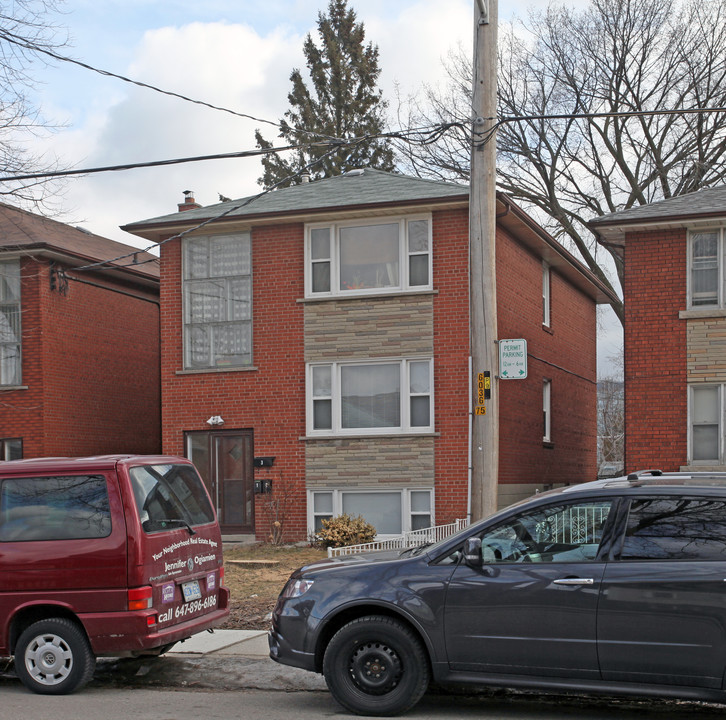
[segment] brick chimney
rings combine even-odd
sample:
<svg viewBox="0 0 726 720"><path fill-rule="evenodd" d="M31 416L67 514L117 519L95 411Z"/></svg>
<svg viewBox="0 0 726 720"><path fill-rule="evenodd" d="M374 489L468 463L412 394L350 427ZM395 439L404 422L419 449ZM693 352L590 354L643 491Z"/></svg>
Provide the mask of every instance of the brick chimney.
<svg viewBox="0 0 726 720"><path fill-rule="evenodd" d="M181 212L203 207L195 201L194 192L190 190L183 191L184 198L184 202L178 204L178 211Z"/></svg>

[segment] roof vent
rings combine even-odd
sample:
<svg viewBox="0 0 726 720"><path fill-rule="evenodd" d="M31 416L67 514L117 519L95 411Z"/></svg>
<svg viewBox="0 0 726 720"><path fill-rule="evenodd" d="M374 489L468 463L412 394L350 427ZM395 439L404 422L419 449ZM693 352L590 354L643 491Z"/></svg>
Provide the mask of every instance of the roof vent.
<svg viewBox="0 0 726 720"><path fill-rule="evenodd" d="M344 173L344 176L360 176L364 174L365 170L364 168L357 168L351 170Z"/></svg>
<svg viewBox="0 0 726 720"><path fill-rule="evenodd" d="M301 184L305 184L310 183L311 179L311 177L310 173L306 171L300 174L300 182Z"/></svg>

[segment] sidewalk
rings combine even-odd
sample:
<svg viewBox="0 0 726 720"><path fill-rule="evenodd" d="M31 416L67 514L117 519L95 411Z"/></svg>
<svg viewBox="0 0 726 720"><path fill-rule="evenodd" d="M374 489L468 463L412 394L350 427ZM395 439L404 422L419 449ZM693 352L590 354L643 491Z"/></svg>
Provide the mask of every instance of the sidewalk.
<svg viewBox="0 0 726 720"><path fill-rule="evenodd" d="M166 654L157 658L119 658L99 659L92 686L207 688L211 689L254 689L288 691L326 691L327 687L321 675L282 665L270 659L266 630L215 630L214 633L201 633L175 646Z"/></svg>

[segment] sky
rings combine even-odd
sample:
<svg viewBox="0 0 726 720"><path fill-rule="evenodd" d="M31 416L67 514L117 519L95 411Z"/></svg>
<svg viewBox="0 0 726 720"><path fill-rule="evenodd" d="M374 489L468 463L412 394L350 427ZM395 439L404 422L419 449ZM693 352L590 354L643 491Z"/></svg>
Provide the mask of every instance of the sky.
<svg viewBox="0 0 726 720"><path fill-rule="evenodd" d="M306 67L301 47L308 32L316 38L317 13L327 7L327 0L211 0L193 3L165 0L65 0L55 21L66 29L70 42L59 53L90 65L197 99L275 122L285 114L291 69ZM39 63L32 71L38 82L34 97L47 121L62 127L49 138L34 140L34 148L72 168L85 168L255 149L254 132L258 127L269 141L277 140L274 126L205 108L91 72L70 63L56 62L48 66ZM219 201L219 194L236 199L258 192L261 166L258 158L223 160L85 176L71 179L65 184L59 220L81 226L93 232L135 246L146 247L144 240L120 231L120 225L177 211L184 190L192 190L197 201L205 206ZM443 58L459 47L471 49L475 0L350 0L365 28L367 40L379 45L380 85L394 115L397 94L404 98L419 93L424 84L444 84ZM621 338L619 327L607 311L600 322L598 360L601 373L610 373L609 357L617 353ZM546 0L511 0L498 4L501 21L546 5ZM585 0L567 0L572 5Z"/></svg>

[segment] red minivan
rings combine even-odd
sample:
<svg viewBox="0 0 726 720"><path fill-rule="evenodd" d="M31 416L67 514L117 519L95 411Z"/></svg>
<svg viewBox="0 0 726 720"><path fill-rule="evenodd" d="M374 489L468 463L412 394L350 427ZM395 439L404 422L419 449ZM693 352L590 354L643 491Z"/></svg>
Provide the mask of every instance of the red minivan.
<svg viewBox="0 0 726 720"><path fill-rule="evenodd" d="M220 624L228 616L229 592L225 587L221 535L211 501L194 466L185 458L165 456L106 456L85 458L44 458L0 463L0 656L14 655L17 676L32 692L61 695L79 689L92 678L96 656L160 655L176 643Z"/></svg>

